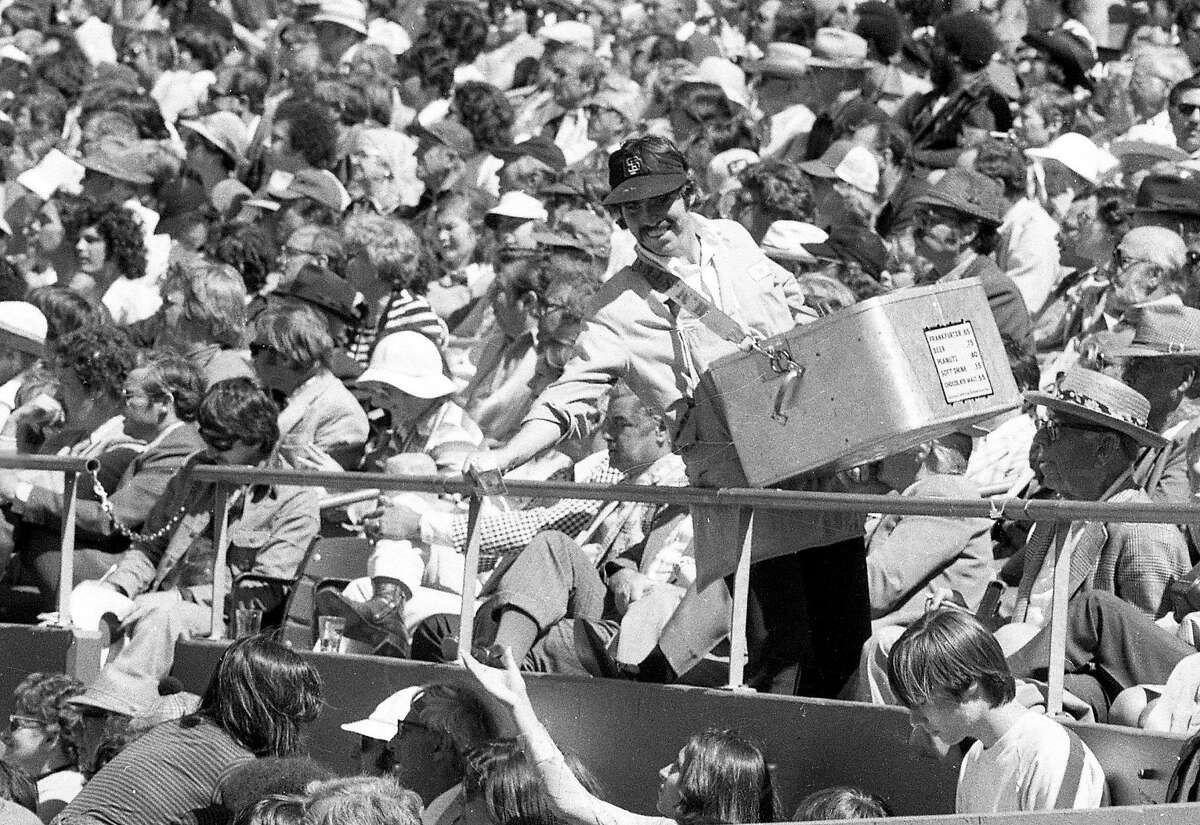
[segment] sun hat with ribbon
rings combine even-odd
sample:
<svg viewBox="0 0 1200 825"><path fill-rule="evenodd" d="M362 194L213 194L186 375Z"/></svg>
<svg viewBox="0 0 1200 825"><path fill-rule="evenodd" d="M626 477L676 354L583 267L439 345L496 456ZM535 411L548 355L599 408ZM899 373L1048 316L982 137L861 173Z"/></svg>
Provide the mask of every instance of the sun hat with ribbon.
<svg viewBox="0 0 1200 825"><path fill-rule="evenodd" d="M1129 308L1125 315L1126 320L1134 319L1135 329L1132 342L1127 345L1103 351L1106 358L1143 357L1187 360L1200 358L1200 310L1172 304L1146 304Z"/></svg>
<svg viewBox="0 0 1200 825"><path fill-rule="evenodd" d="M1167 445L1169 441L1147 427L1150 402L1137 391L1113 377L1094 371L1076 367L1063 374L1054 385L1046 391L1028 391L1023 394L1026 400L1055 412L1107 427L1130 437L1142 445L1157 448Z"/></svg>

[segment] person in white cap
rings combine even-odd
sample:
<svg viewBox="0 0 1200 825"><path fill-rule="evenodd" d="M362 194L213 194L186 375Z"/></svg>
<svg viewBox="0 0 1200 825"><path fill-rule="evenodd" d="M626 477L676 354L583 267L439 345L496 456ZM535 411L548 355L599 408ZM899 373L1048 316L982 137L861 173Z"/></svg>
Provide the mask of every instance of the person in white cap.
<svg viewBox="0 0 1200 825"><path fill-rule="evenodd" d="M849 223L868 227L872 226L880 206L876 196L879 185L880 171L877 159L868 149L849 140L841 140L833 143L819 159L800 163L800 169L812 176L817 204L817 224L825 228Z"/></svg>
<svg viewBox="0 0 1200 825"><path fill-rule="evenodd" d="M368 33L366 4L360 0L322 0L312 20L323 60L333 66L350 59L352 50L366 39Z"/></svg>
<svg viewBox="0 0 1200 825"><path fill-rule="evenodd" d="M463 777L466 752L500 735L497 724L479 696L471 688L441 683L402 688L375 707L367 718L340 725L343 730L362 737L359 771L363 775L389 775L400 785L419 794L425 807L421 825L446 825L460 816L461 781Z"/></svg>
<svg viewBox="0 0 1200 825"><path fill-rule="evenodd" d="M0 428L17 405L17 394L21 387L25 373L42 354L47 330L47 319L37 307L23 301L0 301Z"/></svg>

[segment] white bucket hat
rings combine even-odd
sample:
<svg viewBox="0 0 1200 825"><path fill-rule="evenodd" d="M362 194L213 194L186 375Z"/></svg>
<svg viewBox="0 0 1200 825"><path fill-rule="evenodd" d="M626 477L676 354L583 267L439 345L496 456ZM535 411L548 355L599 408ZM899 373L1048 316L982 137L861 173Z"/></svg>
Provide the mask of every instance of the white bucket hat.
<svg viewBox="0 0 1200 825"><path fill-rule="evenodd" d="M369 366L357 380L357 384L378 383L386 384L418 398L433 399L453 394L456 390L453 381L444 374L442 358L436 346L430 339L415 331L401 331L390 334L379 341L371 357Z"/></svg>

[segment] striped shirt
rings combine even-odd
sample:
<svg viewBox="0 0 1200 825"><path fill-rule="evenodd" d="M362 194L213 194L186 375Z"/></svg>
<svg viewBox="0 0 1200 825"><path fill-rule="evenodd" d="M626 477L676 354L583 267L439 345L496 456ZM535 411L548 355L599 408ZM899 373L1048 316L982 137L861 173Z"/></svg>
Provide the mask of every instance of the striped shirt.
<svg viewBox="0 0 1200 825"><path fill-rule="evenodd" d="M162 723L131 743L86 784L82 790L54 821L54 825L74 825L78 823L101 823L105 825L194 825L211 820L211 809L220 804L220 786L233 769L255 757L235 741L224 730L206 720L192 727L183 727L178 719Z"/></svg>
<svg viewBox="0 0 1200 825"><path fill-rule="evenodd" d="M377 341L393 333L401 331L414 331L426 336L441 349L449 342L449 331L445 321L437 315L424 297L412 294L408 289L401 288L394 291L383 300L375 325L361 328L352 349L352 356L361 363L366 365Z"/></svg>

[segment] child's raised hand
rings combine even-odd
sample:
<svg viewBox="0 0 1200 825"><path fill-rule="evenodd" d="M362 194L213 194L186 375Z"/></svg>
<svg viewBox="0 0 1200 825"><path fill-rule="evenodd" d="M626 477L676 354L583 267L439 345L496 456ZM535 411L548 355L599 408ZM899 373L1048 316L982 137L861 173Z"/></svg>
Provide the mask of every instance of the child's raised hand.
<svg viewBox="0 0 1200 825"><path fill-rule="evenodd" d="M504 668L500 669L486 666L467 653L460 656L460 662L475 678L483 688L497 700L509 708L513 710L530 705L524 681L510 648L505 647L503 654Z"/></svg>

